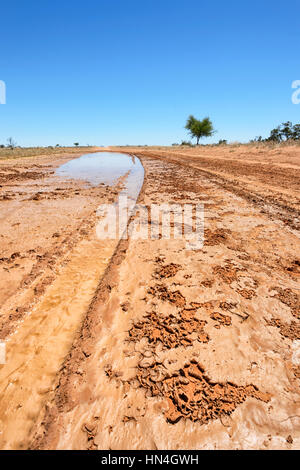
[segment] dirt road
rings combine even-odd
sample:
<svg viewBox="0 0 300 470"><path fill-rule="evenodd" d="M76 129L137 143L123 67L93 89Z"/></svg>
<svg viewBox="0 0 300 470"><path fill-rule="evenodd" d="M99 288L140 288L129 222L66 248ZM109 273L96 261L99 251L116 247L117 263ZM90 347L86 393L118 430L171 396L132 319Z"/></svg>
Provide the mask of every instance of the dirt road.
<svg viewBox="0 0 300 470"><path fill-rule="evenodd" d="M266 149L263 160L256 150L241 162L241 156L221 155L198 155L194 149L119 149L140 156L145 169L145 182L139 200L148 207L153 203L205 203L205 241L203 249L187 250L185 240L122 240L117 247L111 246L105 260L114 254L104 274L91 253L81 247L95 243L92 210L95 203L117 197L118 189L97 188L88 196L90 215L78 213L78 224L85 216L89 223L88 235L83 233L79 241L75 237L66 258L59 253L56 262L66 260L55 279L46 282L38 297L30 297L35 307L22 310L20 319L9 316L16 298L26 298L26 290L21 284L18 295L15 289L4 305L3 331L12 338L10 370L4 377L0 403L2 448L83 449L300 449L300 407L299 400L300 366L300 301L299 292L300 258L298 225L299 209L299 157L297 149L280 150L284 155L270 155ZM12 257L19 236L11 231L6 237L10 249L5 251L5 267L14 266L22 256ZM22 354L19 339L35 337L25 346L32 356L35 349L33 367L19 366ZM66 335L55 321L68 306L69 298L78 309L71 307ZM40 382L41 389L27 399L21 389ZM67 215L61 227L54 221L47 233L59 231L71 220ZM70 273L78 276L73 294L69 285ZM56 347L63 343L52 361L53 337ZM51 264L46 258L44 268L46 275ZM36 224L35 238L43 224ZM97 246L99 255L105 247ZM74 198L72 208L79 207Z"/></svg>

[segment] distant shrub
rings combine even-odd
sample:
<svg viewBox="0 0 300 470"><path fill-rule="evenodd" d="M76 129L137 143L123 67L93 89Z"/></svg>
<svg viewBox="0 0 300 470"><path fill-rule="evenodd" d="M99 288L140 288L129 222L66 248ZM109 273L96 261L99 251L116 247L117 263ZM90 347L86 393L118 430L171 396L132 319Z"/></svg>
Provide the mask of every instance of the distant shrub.
<svg viewBox="0 0 300 470"><path fill-rule="evenodd" d="M193 143L192 145L191 141L182 141L180 145L183 146L188 146L193 147Z"/></svg>
<svg viewBox="0 0 300 470"><path fill-rule="evenodd" d="M7 140L7 147L13 150L16 146L17 145L13 138L11 137L10 136Z"/></svg>

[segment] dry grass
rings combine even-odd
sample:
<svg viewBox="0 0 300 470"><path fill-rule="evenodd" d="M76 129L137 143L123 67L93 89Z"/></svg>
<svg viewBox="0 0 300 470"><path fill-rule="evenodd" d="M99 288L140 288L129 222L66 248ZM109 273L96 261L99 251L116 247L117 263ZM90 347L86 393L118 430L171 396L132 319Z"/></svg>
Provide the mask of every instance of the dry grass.
<svg viewBox="0 0 300 470"><path fill-rule="evenodd" d="M0 148L0 160L8 159L12 159L25 157L29 157L51 155L58 155L68 153L88 152L93 151L96 147L88 146L80 146L76 147L32 147L24 148L18 147L11 149L6 147L4 148Z"/></svg>
<svg viewBox="0 0 300 470"><path fill-rule="evenodd" d="M300 149L300 141L288 141L279 143L275 142L254 142L242 143L237 141L235 142L231 142L224 144L209 144L189 145L174 144L170 146L156 145L151 146L137 145L124 145L116 146L116 148L130 148L134 147L139 148L160 150L175 149L193 149L201 151L204 149L213 149L217 148L228 149L254 149L269 149L267 150L278 149L291 148ZM111 147L114 148L114 146Z"/></svg>
<svg viewBox="0 0 300 470"><path fill-rule="evenodd" d="M155 153L165 156L167 155L176 157L183 156L190 159L190 163L197 161L199 164L199 159L207 159L210 161L213 159L225 161L230 160L237 160L245 163L246 161L251 162L266 163L280 165L293 165L300 166L300 142L275 143L265 142L254 142L245 144L236 143L217 145L200 145L191 147L189 146L150 146L144 147L140 146L132 147L128 146L120 147L109 147L117 151L118 148L123 151L133 152L146 154Z"/></svg>

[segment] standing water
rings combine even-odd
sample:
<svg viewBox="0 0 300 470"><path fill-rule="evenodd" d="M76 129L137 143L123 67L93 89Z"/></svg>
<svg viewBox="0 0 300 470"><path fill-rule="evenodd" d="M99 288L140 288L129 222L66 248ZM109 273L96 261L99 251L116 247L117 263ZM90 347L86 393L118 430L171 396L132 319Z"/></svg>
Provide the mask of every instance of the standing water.
<svg viewBox="0 0 300 470"><path fill-rule="evenodd" d="M87 154L65 163L56 170L56 174L61 177L71 179L78 179L86 181L94 186L101 184L106 184L111 186L115 184L119 178L129 173L125 183L125 187L121 194L126 194L128 198L136 200L143 184L144 170L140 160L136 157L120 153L101 152L97 153Z"/></svg>

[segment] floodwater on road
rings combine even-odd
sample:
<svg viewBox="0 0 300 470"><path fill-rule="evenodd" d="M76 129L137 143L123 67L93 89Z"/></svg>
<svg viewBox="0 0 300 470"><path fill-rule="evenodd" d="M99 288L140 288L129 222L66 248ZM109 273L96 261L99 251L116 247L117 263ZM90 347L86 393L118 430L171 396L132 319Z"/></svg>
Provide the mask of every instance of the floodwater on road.
<svg viewBox="0 0 300 470"><path fill-rule="evenodd" d="M137 198L143 183L144 170L140 160L136 157L120 153L106 152L100 152L82 155L80 158L73 159L62 165L56 171L56 175L68 179L80 179L86 181L95 187L100 184L113 185L117 182L117 180L128 173L128 176L125 183L125 190L128 197Z"/></svg>

